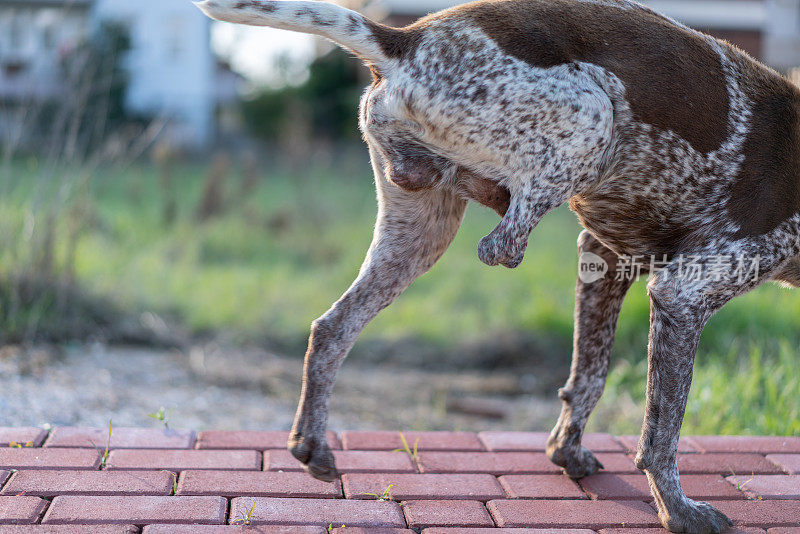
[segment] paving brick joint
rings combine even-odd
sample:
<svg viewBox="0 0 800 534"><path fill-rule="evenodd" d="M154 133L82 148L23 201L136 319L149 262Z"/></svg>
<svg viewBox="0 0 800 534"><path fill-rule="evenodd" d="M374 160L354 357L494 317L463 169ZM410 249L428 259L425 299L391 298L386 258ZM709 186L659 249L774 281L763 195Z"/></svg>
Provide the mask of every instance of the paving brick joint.
<svg viewBox="0 0 800 534"><path fill-rule="evenodd" d="M596 475L576 481L569 479L545 458L546 432L398 432L349 431L327 434L341 475L334 483L319 482L303 472L302 467L286 450L287 431L203 431L130 428L112 429L109 456L103 459L108 429L61 427L52 428L0 428L0 534L35 533L61 534L106 533L135 534L240 532L244 523L253 534L307 533L312 534L481 534L526 532L536 534L655 534L662 532L645 477L632 463L637 437L587 434L584 442L607 468ZM731 534L800 534L800 437L689 436L681 439L679 462L683 485L688 497L708 501L728 515L736 525Z"/></svg>

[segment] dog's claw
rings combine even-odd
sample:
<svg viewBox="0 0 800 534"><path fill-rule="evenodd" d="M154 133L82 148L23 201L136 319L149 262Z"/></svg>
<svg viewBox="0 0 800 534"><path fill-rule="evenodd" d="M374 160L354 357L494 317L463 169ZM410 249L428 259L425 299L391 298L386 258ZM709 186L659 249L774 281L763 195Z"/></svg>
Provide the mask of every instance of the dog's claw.
<svg viewBox="0 0 800 534"><path fill-rule="evenodd" d="M720 534L732 526L730 519L722 513L706 502L698 502L687 499L685 505L671 512L659 511L659 518L663 526L668 530L675 533L698 534Z"/></svg>
<svg viewBox="0 0 800 534"><path fill-rule="evenodd" d="M288 449L293 456L303 464L308 474L317 479L328 482L334 482L339 476L338 471L335 466L335 461L331 451L326 440L308 439L301 435L292 434L287 445Z"/></svg>
<svg viewBox="0 0 800 534"><path fill-rule="evenodd" d="M522 262L524 259L524 255L525 254L517 256L517 257L503 263L501 264L505 267L510 269L514 269L518 267Z"/></svg>

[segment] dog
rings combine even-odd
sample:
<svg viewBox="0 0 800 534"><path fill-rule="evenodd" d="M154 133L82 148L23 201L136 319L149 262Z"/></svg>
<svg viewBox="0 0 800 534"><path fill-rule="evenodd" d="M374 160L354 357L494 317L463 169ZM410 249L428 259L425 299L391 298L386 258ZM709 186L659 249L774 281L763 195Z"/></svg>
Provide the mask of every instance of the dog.
<svg viewBox="0 0 800 534"><path fill-rule="evenodd" d="M391 28L331 3L279 0L206 0L197 6L216 20L287 29L325 36L358 56L371 69L374 80L361 99L359 122L371 156L380 204L374 238L357 279L329 311L313 322L305 362L301 397L288 448L314 478L331 481L337 474L325 436L329 402L335 374L363 327L441 256L454 237L469 200L490 206L503 217L498 225L478 246L479 259L489 265L517 266L522 261L531 231L546 213L567 201L585 228L578 240L579 252L604 261L610 273L598 280L577 282L573 362L568 382L558 393L564 407L547 444L547 455L573 479L591 475L603 466L580 442L586 422L603 390L620 307L634 277L612 276L637 258L657 258L636 272L650 275L651 322L646 411L635 463L647 475L662 524L672 532L722 532L732 523L711 505L687 499L680 485L676 453L699 338L707 320L728 301L770 279L794 287L800 283L800 92L786 79L729 44L693 30L632 0L480 0L430 15L404 28ZM742 276L743 259L759 261ZM688 262L699 275L687 277Z"/></svg>

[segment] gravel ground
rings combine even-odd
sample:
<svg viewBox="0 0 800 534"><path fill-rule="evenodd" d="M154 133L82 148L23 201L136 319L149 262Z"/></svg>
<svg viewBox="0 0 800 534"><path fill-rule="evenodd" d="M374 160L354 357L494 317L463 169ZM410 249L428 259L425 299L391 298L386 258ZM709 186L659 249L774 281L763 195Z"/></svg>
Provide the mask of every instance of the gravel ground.
<svg viewBox="0 0 800 534"><path fill-rule="evenodd" d="M110 418L116 426L151 426L159 424L147 415L165 406L172 427L201 429L286 429L290 428L299 392L301 360L272 355L260 350L223 349L212 344L182 352L85 345L24 351L11 347L0 350L0 426L39 425L43 424L105 426ZM493 429L549 430L555 422L560 406L553 392L545 398L524 394L537 388L534 376L485 371L435 372L349 361L341 369L331 408L330 427L336 429L488 430Z"/></svg>

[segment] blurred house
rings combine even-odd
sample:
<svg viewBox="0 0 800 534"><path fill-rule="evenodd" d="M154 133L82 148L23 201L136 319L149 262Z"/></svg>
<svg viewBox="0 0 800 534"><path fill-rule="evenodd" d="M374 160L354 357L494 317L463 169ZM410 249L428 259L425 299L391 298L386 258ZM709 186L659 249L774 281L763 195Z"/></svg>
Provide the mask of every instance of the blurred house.
<svg viewBox="0 0 800 534"><path fill-rule="evenodd" d="M755 57L782 71L800 66L800 0L641 0L652 8L692 27L709 33L737 45ZM403 27L425 14L463 3L457 0L380 0L379 4L388 12L387 23Z"/></svg>
<svg viewBox="0 0 800 534"><path fill-rule="evenodd" d="M210 21L188 1L137 0L0 0L0 100L1 120L7 124L15 115L11 111L62 95L64 82L59 63L105 20L122 24L130 33L131 49L124 58L129 81L125 107L134 114L168 119L164 134L174 144L195 148L204 147L216 139L218 114L224 116L237 98L237 90L241 80L213 56L210 44Z"/></svg>

